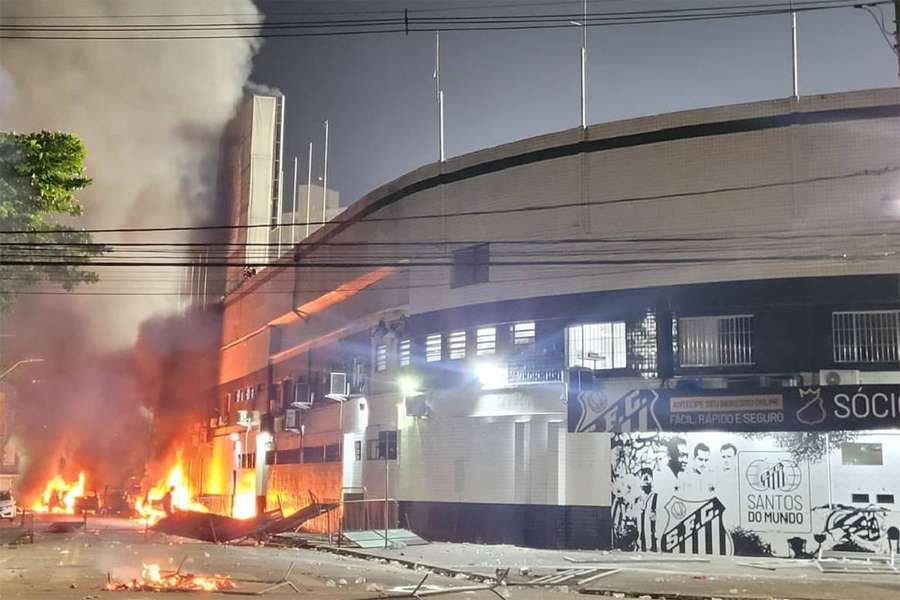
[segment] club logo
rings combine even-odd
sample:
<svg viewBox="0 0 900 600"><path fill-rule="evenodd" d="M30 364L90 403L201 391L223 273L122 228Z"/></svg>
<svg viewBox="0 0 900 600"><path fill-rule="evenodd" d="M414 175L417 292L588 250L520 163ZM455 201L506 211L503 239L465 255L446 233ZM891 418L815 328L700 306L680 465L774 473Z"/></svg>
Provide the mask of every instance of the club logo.
<svg viewBox="0 0 900 600"><path fill-rule="evenodd" d="M801 403L806 397L811 396L799 409L796 414L798 421L806 425L811 426L822 423L826 418L826 413L824 407L820 388L799 389Z"/></svg>
<svg viewBox="0 0 900 600"><path fill-rule="evenodd" d="M773 463L766 459L756 459L749 464L746 473L746 478L751 488L758 492L792 492L798 489L802 480L801 470L795 460L783 459Z"/></svg>

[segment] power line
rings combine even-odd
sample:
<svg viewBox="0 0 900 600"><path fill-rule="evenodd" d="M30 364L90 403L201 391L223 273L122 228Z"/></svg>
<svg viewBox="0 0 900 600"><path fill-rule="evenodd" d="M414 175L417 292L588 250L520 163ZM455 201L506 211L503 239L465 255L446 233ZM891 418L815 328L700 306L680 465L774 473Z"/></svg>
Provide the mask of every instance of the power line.
<svg viewBox="0 0 900 600"><path fill-rule="evenodd" d="M337 36L398 33L448 31L501 31L571 28L573 13L531 16L510 16L421 18L283 22L144 25L1 25L0 30L10 32L0 35L0 39L89 40L183 40ZM590 13L585 21L587 27L648 24L775 15L853 7L855 3L842 0L819 0L807 6L785 3L766 5L739 5L748 8L739 11L729 7L721 8L671 9L664 11L637 11L613 13ZM84 35L117 31L135 33L169 31L207 33L203 35ZM55 31L77 33L81 35L20 35ZM889 4L889 0L880 0L869 5ZM297 29L325 29L325 31L292 31ZM358 27L350 30L336 29L342 27ZM219 34L222 30L236 33ZM241 33L244 29L251 33Z"/></svg>
<svg viewBox="0 0 900 600"><path fill-rule="evenodd" d="M660 200L671 200L693 196L699 196L747 191L813 183L819 183L850 179L860 177L876 177L900 171L900 165L889 165L880 168L864 169L842 174L816 177L799 180L770 182L740 186L733 186L660 194L625 197L607 200L592 200L502 209L493 209L385 217L365 217L353 220L312 221L283 224L273 227L269 224L253 225L213 225L124 228L80 229L76 233L124 233L233 230L264 228L272 229L316 225L324 226L363 223L411 221L434 219L455 218L548 211L593 206L603 206ZM49 229L40 231L22 230L0 230L0 234L11 235L71 234L73 230L59 229ZM318 246L314 241L310 246Z"/></svg>

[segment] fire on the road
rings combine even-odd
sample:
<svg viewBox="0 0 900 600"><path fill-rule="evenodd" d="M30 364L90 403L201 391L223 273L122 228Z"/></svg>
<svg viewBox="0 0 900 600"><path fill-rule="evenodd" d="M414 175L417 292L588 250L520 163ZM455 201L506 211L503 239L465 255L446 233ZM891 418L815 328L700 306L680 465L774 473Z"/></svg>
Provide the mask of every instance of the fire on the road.
<svg viewBox="0 0 900 600"><path fill-rule="evenodd" d="M135 510L141 520L146 520L151 526L166 516L163 500L167 493L171 492L171 509L189 510L199 512L208 512L207 507L195 500L195 495L191 487L190 482L184 471L181 453L177 452L175 465L171 467L166 477L158 482L147 493L143 498L138 498L135 503Z"/></svg>
<svg viewBox="0 0 900 600"><path fill-rule="evenodd" d="M75 482L67 482L62 475L56 475L46 482L42 496L33 502L32 511L43 513L75 514L75 505L78 498L85 497L85 474L82 470Z"/></svg>
<svg viewBox="0 0 900 600"><path fill-rule="evenodd" d="M127 582L119 582L109 581L104 589L108 591L132 591L155 592L184 591L216 591L236 588L235 584L230 577L217 575L207 576L184 574L179 571L171 572L161 572L159 564L144 564L140 577Z"/></svg>

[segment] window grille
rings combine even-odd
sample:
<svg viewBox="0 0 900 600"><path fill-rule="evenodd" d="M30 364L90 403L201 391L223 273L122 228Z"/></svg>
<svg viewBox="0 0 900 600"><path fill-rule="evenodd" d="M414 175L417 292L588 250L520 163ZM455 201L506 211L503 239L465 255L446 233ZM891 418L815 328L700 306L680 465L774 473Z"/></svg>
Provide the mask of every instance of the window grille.
<svg viewBox="0 0 900 600"><path fill-rule="evenodd" d="M387 366L387 349L386 345L376 345L376 371L380 372L386 370Z"/></svg>
<svg viewBox="0 0 900 600"><path fill-rule="evenodd" d="M513 335L513 339L514 345L526 345L533 344L535 340L535 324L533 321L516 323L511 326Z"/></svg>
<svg viewBox="0 0 900 600"><path fill-rule="evenodd" d="M900 311L856 311L834 312L832 316L833 350L834 361L840 363L851 362L895 362L900 360Z"/></svg>
<svg viewBox="0 0 900 600"><path fill-rule="evenodd" d="M579 366L595 370L616 369L626 368L626 329L624 321L613 322L591 323L578 325L567 328L567 344L568 350L567 363L568 367Z"/></svg>
<svg viewBox="0 0 900 600"><path fill-rule="evenodd" d="M411 340L407 339L400 341L398 349L399 363L400 366L409 366L411 362Z"/></svg>
<svg viewBox="0 0 900 600"><path fill-rule="evenodd" d="M442 357L442 351L441 347L442 343L442 335L438 333L436 334L431 334L426 337L425 351L426 357L426 362L431 362L440 361Z"/></svg>
<svg viewBox="0 0 900 600"><path fill-rule="evenodd" d="M450 332L448 339L448 344L449 358L453 360L465 358L466 354L466 334L465 330Z"/></svg>
<svg viewBox="0 0 900 600"><path fill-rule="evenodd" d="M496 354L496 327L485 327L483 328L478 328L476 334L476 355L479 356Z"/></svg>
<svg viewBox="0 0 900 600"><path fill-rule="evenodd" d="M679 319L678 329L679 354L681 367L706 367L748 365L753 364L753 315L730 315L722 316L688 317Z"/></svg>

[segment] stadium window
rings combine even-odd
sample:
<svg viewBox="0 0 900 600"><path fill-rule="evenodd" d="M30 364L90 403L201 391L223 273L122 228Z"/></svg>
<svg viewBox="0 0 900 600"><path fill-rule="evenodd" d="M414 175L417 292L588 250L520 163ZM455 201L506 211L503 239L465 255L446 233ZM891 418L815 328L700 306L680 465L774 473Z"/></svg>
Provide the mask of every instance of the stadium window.
<svg viewBox="0 0 900 600"><path fill-rule="evenodd" d="M411 362L411 340L407 339L400 341L398 349L399 366L409 366Z"/></svg>
<svg viewBox="0 0 900 600"><path fill-rule="evenodd" d="M496 328L492 326L490 327L478 328L476 332L476 356L493 355L496 351Z"/></svg>
<svg viewBox="0 0 900 600"><path fill-rule="evenodd" d="M838 363L852 363L863 362L870 363L900 361L900 311L892 310L890 311L853 311L833 312L832 317L832 339L834 361Z"/></svg>
<svg viewBox="0 0 900 600"><path fill-rule="evenodd" d="M390 431L382 431L378 432L378 438L367 440L367 448L366 455L368 460L397 460L398 452L398 433L395 429Z"/></svg>
<svg viewBox="0 0 900 600"><path fill-rule="evenodd" d="M451 287L456 288L481 283L489 282L489 271L490 253L489 244L484 243L458 250L453 252L453 262L451 278Z"/></svg>
<svg viewBox="0 0 900 600"><path fill-rule="evenodd" d="M590 323L567 327L567 364L570 367L578 366L596 370L617 369L626 368L626 330L625 323L621 321L611 322Z"/></svg>
<svg viewBox="0 0 900 600"><path fill-rule="evenodd" d="M680 365L684 367L710 367L748 365L753 364L753 315L730 315L728 316L711 316L680 318L678 324L678 344Z"/></svg>
<svg viewBox="0 0 900 600"><path fill-rule="evenodd" d="M841 445L841 457L842 465L853 466L883 466L883 451L881 443L845 443Z"/></svg>
<svg viewBox="0 0 900 600"><path fill-rule="evenodd" d="M433 362L440 361L442 357L442 334L438 333L434 334L431 334L426 337L425 348L425 354L426 362Z"/></svg>
<svg viewBox="0 0 900 600"><path fill-rule="evenodd" d="M375 363L376 371L381 372L386 370L387 366L387 345L381 344L376 346L376 358Z"/></svg>
<svg viewBox="0 0 900 600"><path fill-rule="evenodd" d="M535 340L535 323L532 321L523 322L515 323L510 326L512 334L513 342L515 346L521 346L534 344Z"/></svg>
<svg viewBox="0 0 900 600"><path fill-rule="evenodd" d="M466 355L466 330L459 330L450 333L448 337L448 348L449 358L452 360L463 359Z"/></svg>

